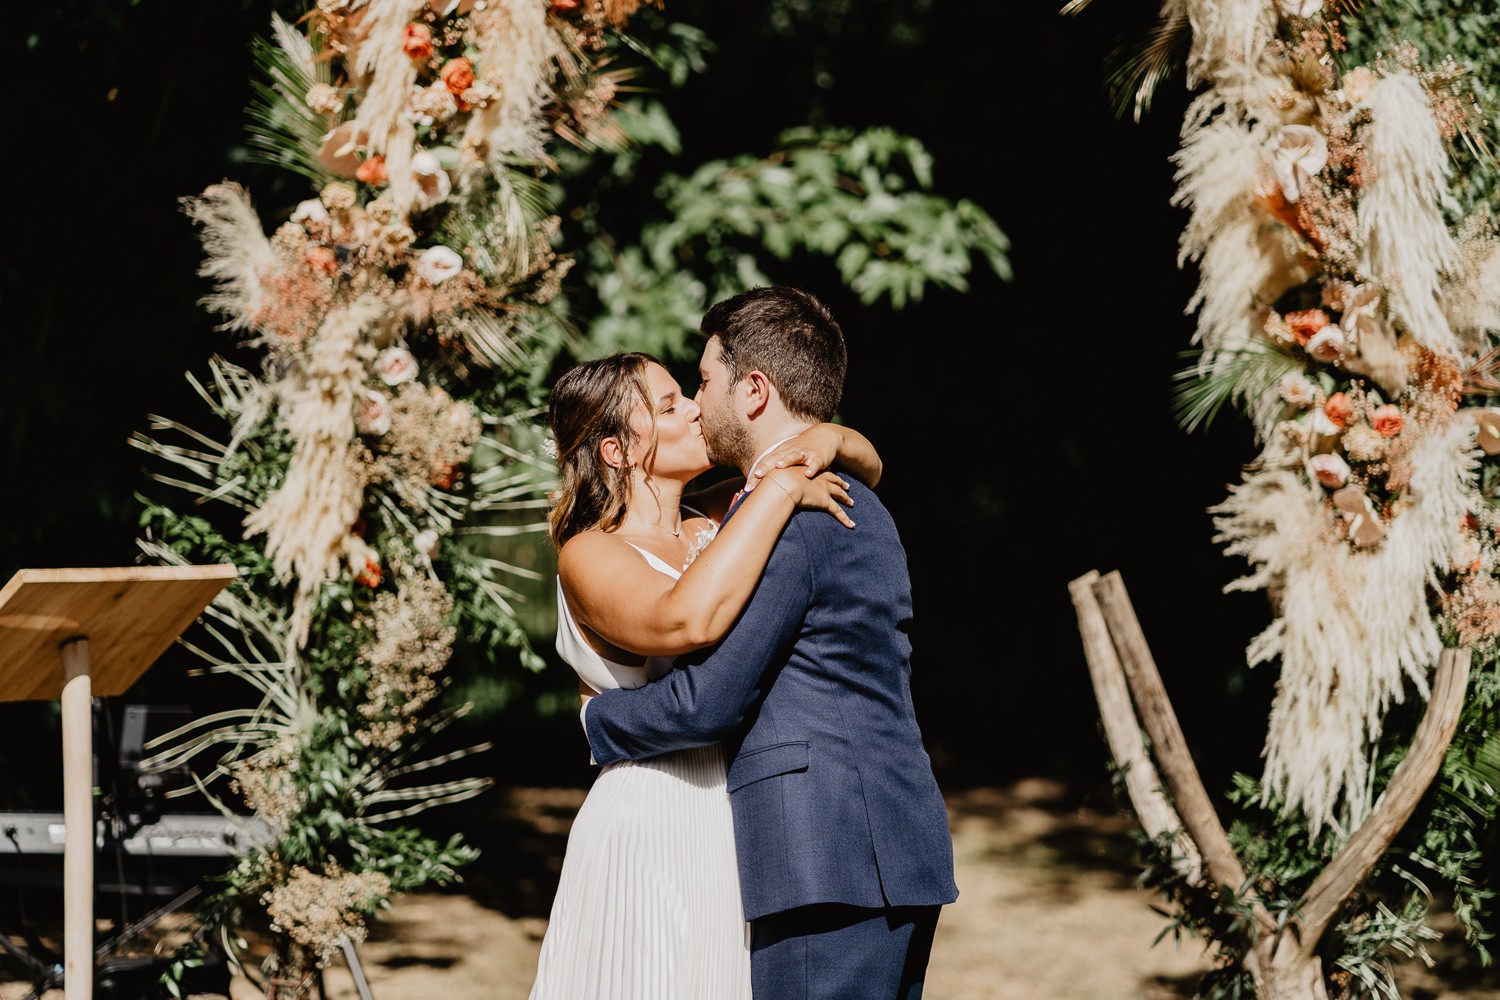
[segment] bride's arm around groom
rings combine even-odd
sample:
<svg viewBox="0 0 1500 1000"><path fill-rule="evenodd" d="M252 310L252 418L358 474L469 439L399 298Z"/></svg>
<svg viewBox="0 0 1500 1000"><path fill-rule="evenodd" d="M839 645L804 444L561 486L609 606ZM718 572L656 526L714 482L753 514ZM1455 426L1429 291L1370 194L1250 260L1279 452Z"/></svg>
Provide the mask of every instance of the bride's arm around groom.
<svg viewBox="0 0 1500 1000"><path fill-rule="evenodd" d="M681 657L671 674L639 689L606 691L588 703L583 718L593 756L600 765L724 741L731 756L728 777L745 916L754 922L753 973L757 997L809 996L919 997L938 907L956 898L946 811L922 742L909 691L911 596L905 557L893 520L872 492L853 483L853 531L817 511L791 518L741 619L717 646ZM735 463L748 472L755 454L815 419L827 419L843 386L843 340L837 325L818 300L793 289L755 289L714 307L704 319L703 420L711 441L742 440ZM798 401L831 384L834 402L821 412Z"/></svg>

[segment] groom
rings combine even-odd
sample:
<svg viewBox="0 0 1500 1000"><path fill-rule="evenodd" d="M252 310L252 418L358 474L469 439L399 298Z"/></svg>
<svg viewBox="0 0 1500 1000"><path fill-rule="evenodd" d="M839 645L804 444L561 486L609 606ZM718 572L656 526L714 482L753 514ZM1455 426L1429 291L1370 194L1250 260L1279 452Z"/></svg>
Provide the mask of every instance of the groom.
<svg viewBox="0 0 1500 1000"><path fill-rule="evenodd" d="M744 910L752 925L752 981L756 1000L916 1000L920 995L940 906L957 898L946 813L914 715L909 689L911 601L905 555L891 517L873 493L851 482L853 531L819 511L797 512L779 540L754 596L733 630L718 646L681 657L672 673L642 688L604 691L589 702L583 717L593 756L600 765L724 741L732 755L728 773ZM700 365L702 425L713 461L749 473L762 455L815 422L831 419L842 393L847 358L841 332L828 310L810 294L783 286L756 289L711 307L700 326L709 339Z"/></svg>

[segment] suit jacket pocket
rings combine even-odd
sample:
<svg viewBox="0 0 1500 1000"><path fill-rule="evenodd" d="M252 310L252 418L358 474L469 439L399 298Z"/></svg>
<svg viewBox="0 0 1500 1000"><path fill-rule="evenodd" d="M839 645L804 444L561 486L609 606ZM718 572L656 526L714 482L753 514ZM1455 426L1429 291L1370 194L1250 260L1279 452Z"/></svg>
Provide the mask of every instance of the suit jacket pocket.
<svg viewBox="0 0 1500 1000"><path fill-rule="evenodd" d="M731 764L727 774L727 791L731 793L744 786L767 778L808 769L809 763L809 744L804 741L780 743L741 752Z"/></svg>

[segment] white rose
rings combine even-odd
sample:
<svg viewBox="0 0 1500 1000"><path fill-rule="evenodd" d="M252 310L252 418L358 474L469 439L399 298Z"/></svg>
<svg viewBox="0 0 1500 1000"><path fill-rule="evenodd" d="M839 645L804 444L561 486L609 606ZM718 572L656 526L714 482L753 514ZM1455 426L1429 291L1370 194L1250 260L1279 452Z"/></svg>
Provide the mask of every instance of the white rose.
<svg viewBox="0 0 1500 1000"><path fill-rule="evenodd" d="M391 426L391 415L389 402L386 396L378 391L367 390L359 402L356 417L356 424L360 433L372 435L382 435L388 432Z"/></svg>
<svg viewBox="0 0 1500 1000"><path fill-rule="evenodd" d="M1343 486L1348 480L1351 471L1346 461L1336 453L1314 455L1310 460L1309 467L1314 478L1324 487L1335 488Z"/></svg>
<svg viewBox="0 0 1500 1000"><path fill-rule="evenodd" d="M1316 128L1304 125L1292 125L1283 127L1279 144L1273 155L1273 168L1285 199L1289 202L1296 202L1312 176L1320 172L1327 164L1328 150L1326 139Z"/></svg>
<svg viewBox="0 0 1500 1000"><path fill-rule="evenodd" d="M418 371L418 364L413 355L404 348L392 347L382 352L376 359L375 370L383 382L390 386L396 386L415 378Z"/></svg>
<svg viewBox="0 0 1500 1000"><path fill-rule="evenodd" d="M300 202L291 217L291 221L306 226L319 226L326 225L330 219L328 212L320 199L309 199Z"/></svg>
<svg viewBox="0 0 1500 1000"><path fill-rule="evenodd" d="M463 258L456 252L446 246L435 246L429 248L422 253L416 262L415 269L419 276L434 286L460 273L463 267Z"/></svg>
<svg viewBox="0 0 1500 1000"><path fill-rule="evenodd" d="M1323 0L1278 0L1278 5L1284 15L1305 18L1311 18L1318 14L1323 6Z"/></svg>
<svg viewBox="0 0 1500 1000"><path fill-rule="evenodd" d="M1310 407L1317 399L1317 388L1303 373L1290 373L1281 380L1279 393L1282 400L1290 405L1302 408Z"/></svg>
<svg viewBox="0 0 1500 1000"><path fill-rule="evenodd" d="M421 150L414 154L410 163L412 175L419 189L418 203L425 208L439 203L447 198L451 190L451 182L447 173L442 167L437 157L429 151Z"/></svg>
<svg viewBox="0 0 1500 1000"><path fill-rule="evenodd" d="M432 529L423 529L413 539L413 543L416 550L429 559L435 558L440 550L440 539L438 533Z"/></svg>
<svg viewBox="0 0 1500 1000"><path fill-rule="evenodd" d="M1335 362L1344 353L1347 343L1343 331L1336 325L1329 324L1311 338L1306 346L1307 353L1321 362Z"/></svg>

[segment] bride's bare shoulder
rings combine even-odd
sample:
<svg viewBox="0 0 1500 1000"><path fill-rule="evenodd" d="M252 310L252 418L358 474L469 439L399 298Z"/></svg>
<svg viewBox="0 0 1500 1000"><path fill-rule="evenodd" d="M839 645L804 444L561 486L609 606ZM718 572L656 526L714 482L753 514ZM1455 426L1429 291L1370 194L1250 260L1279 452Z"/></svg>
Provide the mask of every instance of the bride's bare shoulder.
<svg viewBox="0 0 1500 1000"><path fill-rule="evenodd" d="M558 553L558 571L565 581L573 578L584 569L596 572L604 566L630 554L629 545L613 534L596 529L590 529L576 534L567 540Z"/></svg>

